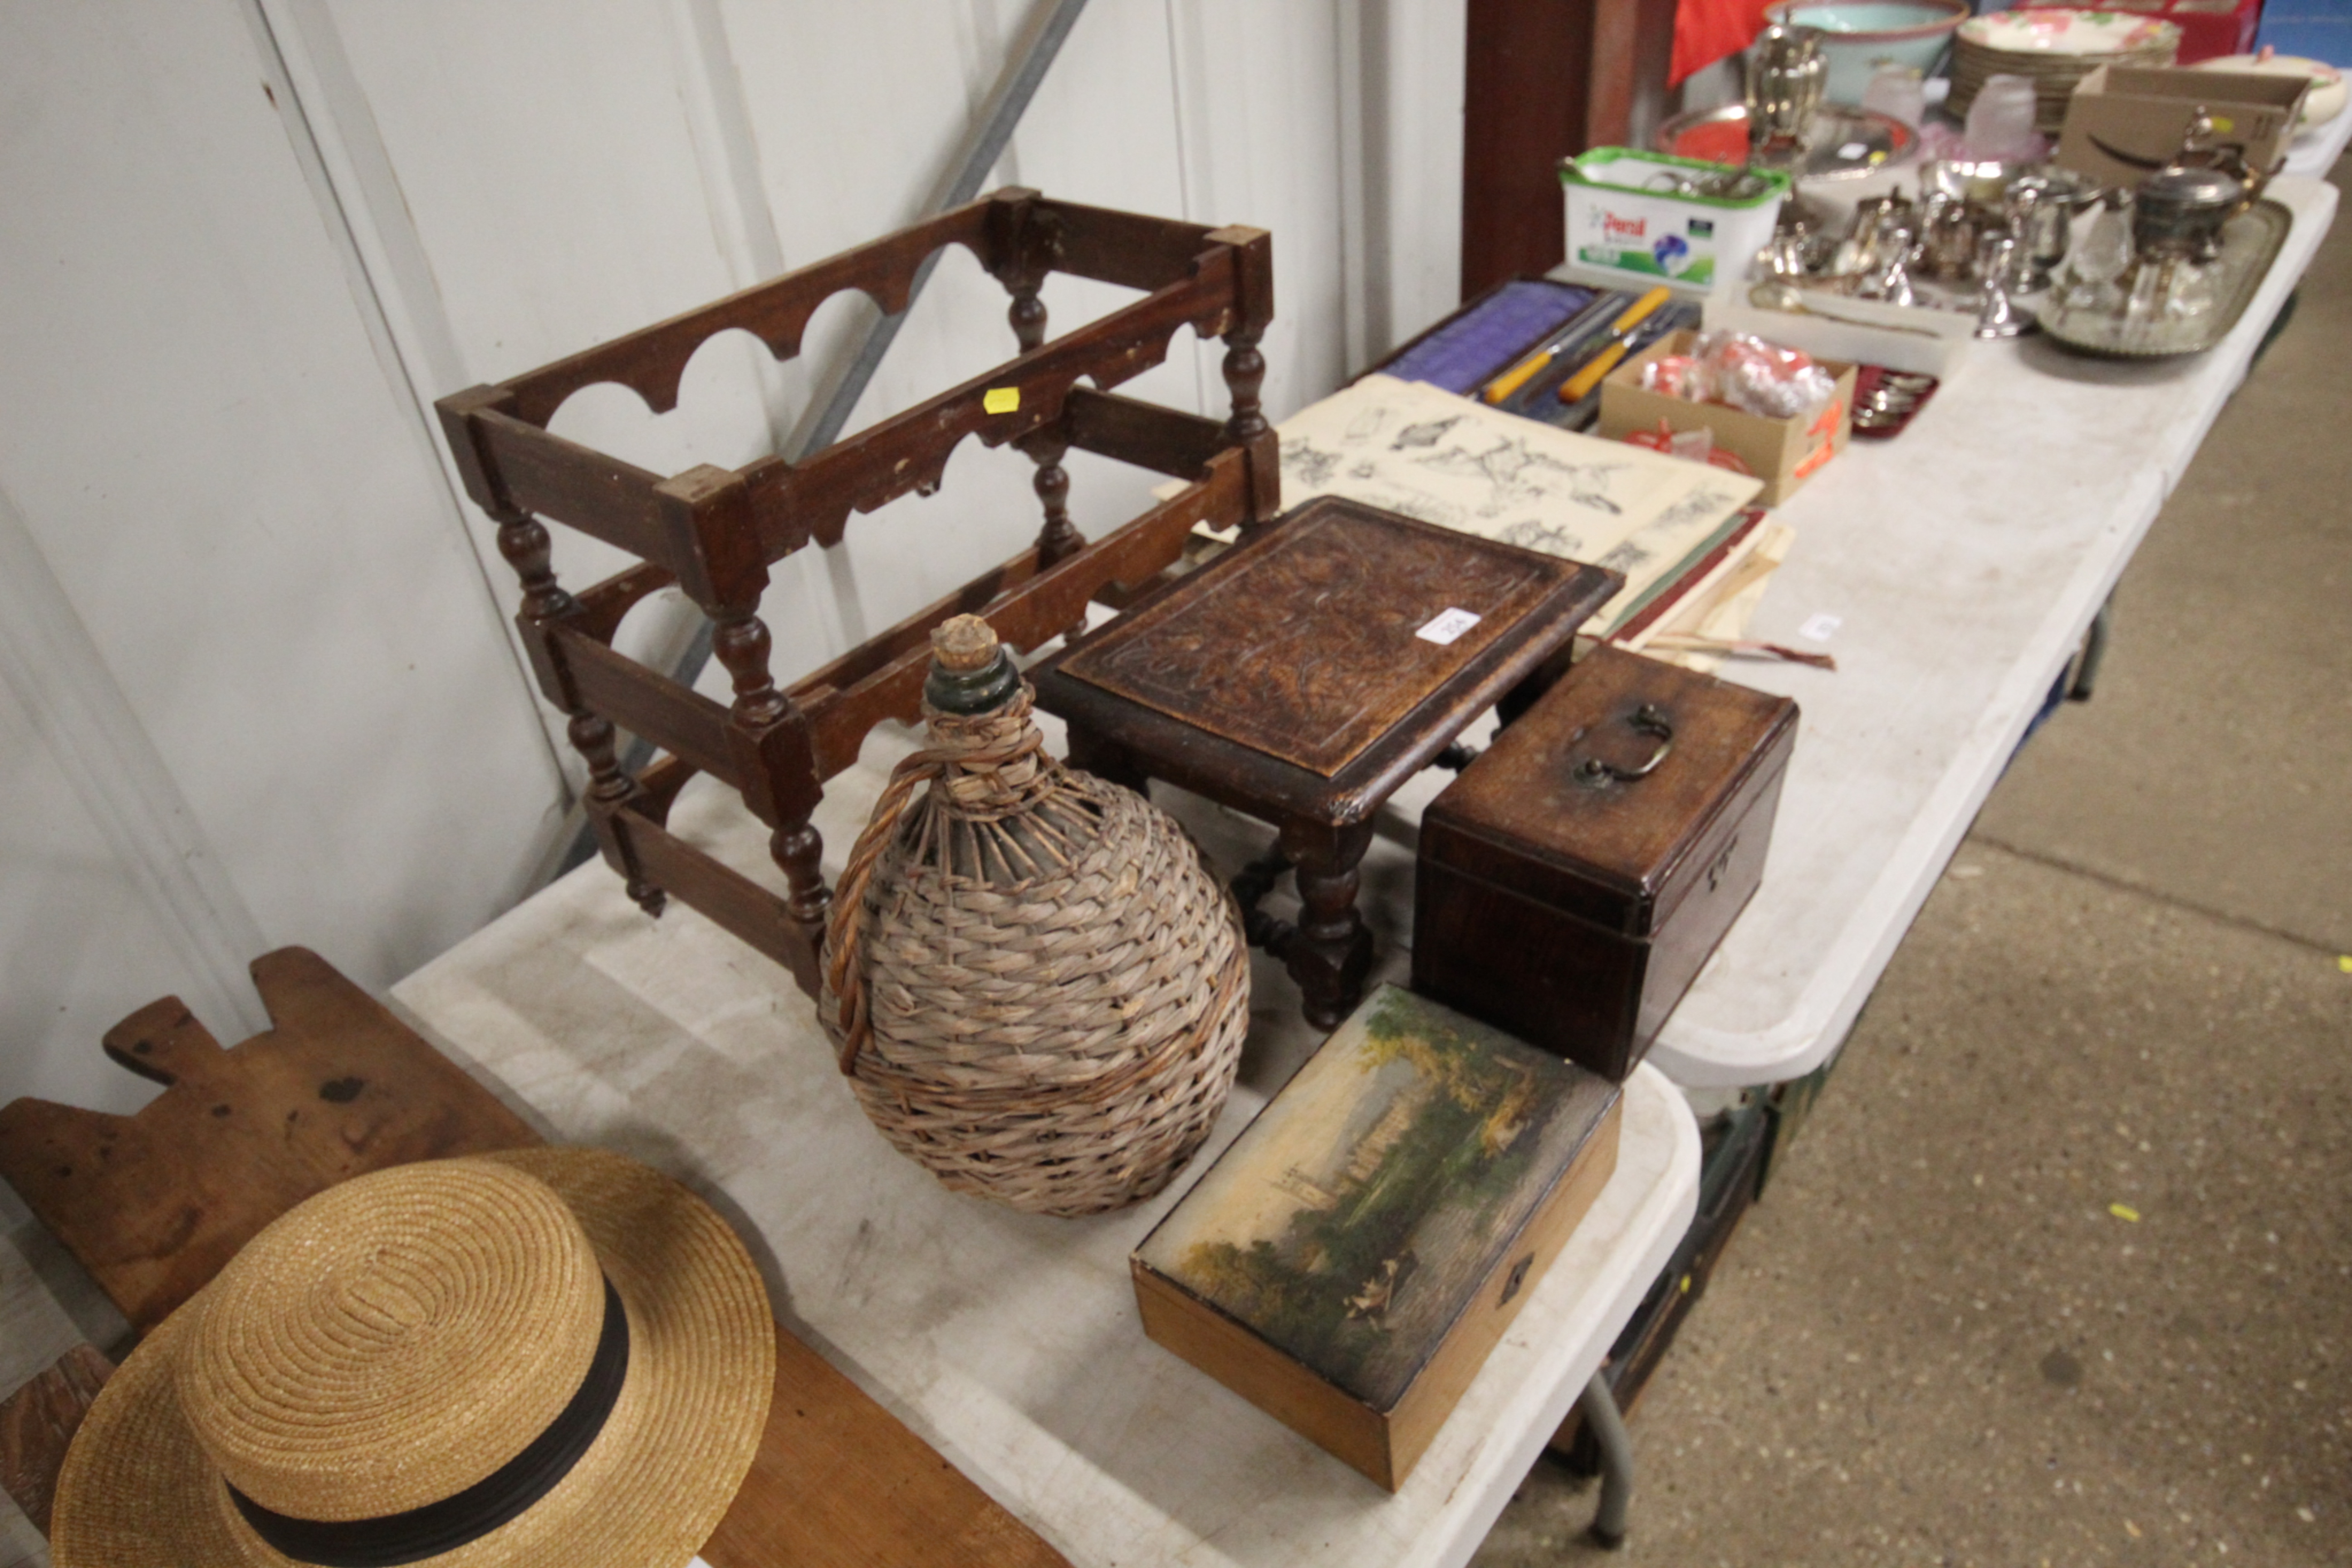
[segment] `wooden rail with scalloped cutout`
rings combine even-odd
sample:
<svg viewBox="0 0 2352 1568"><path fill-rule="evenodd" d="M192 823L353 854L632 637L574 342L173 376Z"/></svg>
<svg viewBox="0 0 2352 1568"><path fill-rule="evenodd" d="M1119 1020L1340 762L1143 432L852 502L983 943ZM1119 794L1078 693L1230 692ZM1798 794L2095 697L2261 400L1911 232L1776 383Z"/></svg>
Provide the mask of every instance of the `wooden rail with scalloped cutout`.
<svg viewBox="0 0 2352 1568"><path fill-rule="evenodd" d="M1256 347L1273 311L1270 239L1262 230L1203 226L1056 201L1012 187L846 252L501 383L441 398L440 419L470 496L498 522L499 548L523 585L520 621L541 690L571 718L570 738L589 766L586 806L606 859L650 914L675 894L784 966L814 994L828 900L811 812L877 721L917 717L929 628L958 612L986 616L1003 641L1026 651L1081 626L1090 602L1118 603L1175 563L1193 526L1258 528L1280 510L1276 440L1258 405L1265 364ZM1010 293L1014 358L795 462L766 457L734 471L707 465L663 477L550 433L545 426L574 392L603 382L627 386L656 415L675 407L688 361L712 334L742 330L788 359L825 299L860 289L886 311L904 310L924 260L949 245L963 245ZM1034 464L1045 521L1034 546L784 689L769 670L770 633L757 613L773 565L808 544L838 544L851 517L937 484L965 438L1018 447ZM675 583L708 616L734 699L722 706L613 648L620 620L645 595ZM765 825L788 891L782 898L667 831L668 805L697 772L730 784ZM1075 447L1187 481L1183 490L1092 542L1069 522L1063 458ZM1115 395L1110 389L1163 361L1178 331L1223 339L1232 416L1218 422ZM543 519L581 530L644 563L575 595L556 582ZM1050 342L1040 288L1056 271L1139 289L1143 297ZM635 777L621 765L615 729L644 737L668 753Z"/></svg>

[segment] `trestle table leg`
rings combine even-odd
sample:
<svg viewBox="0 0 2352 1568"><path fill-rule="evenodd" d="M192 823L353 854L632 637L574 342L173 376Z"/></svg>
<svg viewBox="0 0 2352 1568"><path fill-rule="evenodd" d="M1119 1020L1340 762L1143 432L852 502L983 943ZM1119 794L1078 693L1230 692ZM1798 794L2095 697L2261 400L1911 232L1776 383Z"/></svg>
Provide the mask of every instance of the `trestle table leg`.
<svg viewBox="0 0 2352 1568"><path fill-rule="evenodd" d="M1601 1485L1598 1510L1590 1531L1594 1542L1609 1550L1622 1548L1627 1532L1627 1515L1633 1481L1633 1458L1629 1436L1604 1374L1597 1370L1578 1402L1586 1427L1595 1435L1601 1454Z"/></svg>

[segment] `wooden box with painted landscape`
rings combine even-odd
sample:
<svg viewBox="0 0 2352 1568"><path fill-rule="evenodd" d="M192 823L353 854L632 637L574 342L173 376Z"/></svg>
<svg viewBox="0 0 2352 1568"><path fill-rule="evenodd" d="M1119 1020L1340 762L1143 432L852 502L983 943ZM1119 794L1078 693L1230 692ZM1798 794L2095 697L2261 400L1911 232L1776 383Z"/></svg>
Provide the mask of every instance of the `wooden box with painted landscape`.
<svg viewBox="0 0 2352 1568"><path fill-rule="evenodd" d="M1615 1167L1621 1091L1604 1079L1411 993L1383 986L1353 1013L1148 1237L1130 1261L1146 1334L1391 1491L1400 1487Z"/></svg>

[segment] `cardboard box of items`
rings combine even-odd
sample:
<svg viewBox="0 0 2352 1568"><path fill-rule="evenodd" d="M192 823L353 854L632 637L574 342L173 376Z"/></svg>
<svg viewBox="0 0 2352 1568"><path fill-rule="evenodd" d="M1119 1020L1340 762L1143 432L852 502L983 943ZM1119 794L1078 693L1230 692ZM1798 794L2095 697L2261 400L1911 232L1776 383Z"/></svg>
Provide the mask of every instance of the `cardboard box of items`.
<svg viewBox="0 0 2352 1568"><path fill-rule="evenodd" d="M2202 106L2212 119L2219 141L2243 145L2249 164L2260 169L2273 168L2283 154L2311 85L2307 78L2260 72L2102 66L2081 79L2070 99L2056 155L2058 163L2109 184L2134 185L2174 159L2197 108Z"/></svg>
<svg viewBox="0 0 2352 1568"><path fill-rule="evenodd" d="M1602 383L1598 435L1618 440L1632 433L1655 430L1662 420L1671 432L1706 428L1716 446L1739 458L1765 485L1756 502L1768 507L1779 505L1848 444L1857 369L1853 363L1826 360L1816 361L1836 379L1837 392L1828 407L1811 416L1777 419L1749 414L1726 405L1693 401L1644 389L1640 384L1643 367L1660 357L1691 353L1696 334L1686 330L1670 334L1612 371Z"/></svg>

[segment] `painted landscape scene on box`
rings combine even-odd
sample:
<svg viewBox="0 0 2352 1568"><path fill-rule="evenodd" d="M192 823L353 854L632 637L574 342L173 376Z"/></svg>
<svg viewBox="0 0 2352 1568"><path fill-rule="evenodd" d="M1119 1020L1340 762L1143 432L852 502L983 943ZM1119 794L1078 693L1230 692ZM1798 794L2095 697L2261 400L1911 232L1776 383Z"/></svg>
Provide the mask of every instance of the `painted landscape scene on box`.
<svg viewBox="0 0 2352 1568"><path fill-rule="evenodd" d="M1603 1079L1399 988L1382 987L1341 1027L1142 1245L1140 1260L1376 1409L1391 1408L1613 1102L1619 1090Z"/></svg>

